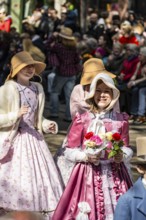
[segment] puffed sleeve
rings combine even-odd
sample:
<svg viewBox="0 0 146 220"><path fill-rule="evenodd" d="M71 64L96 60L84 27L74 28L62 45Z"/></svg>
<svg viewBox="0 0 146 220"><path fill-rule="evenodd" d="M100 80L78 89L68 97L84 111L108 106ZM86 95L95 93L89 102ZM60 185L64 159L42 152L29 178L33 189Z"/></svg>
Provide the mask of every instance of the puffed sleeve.
<svg viewBox="0 0 146 220"><path fill-rule="evenodd" d="M18 93L13 86L4 85L0 87L0 128L9 127L15 124L18 119L19 111L19 98Z"/></svg>
<svg viewBox="0 0 146 220"><path fill-rule="evenodd" d="M80 85L76 85L73 90L71 94L70 101L70 107L71 113L71 117L74 118L77 112L81 114L87 111L88 108L89 110L89 107L87 103L85 101L85 92L82 87L82 85L78 84Z"/></svg>
<svg viewBox="0 0 146 220"><path fill-rule="evenodd" d="M81 115L80 114L76 114L76 115L70 128L67 136L68 148L71 148L80 147L82 144L84 132L84 127L83 123L81 119Z"/></svg>
<svg viewBox="0 0 146 220"><path fill-rule="evenodd" d="M82 145L84 133L84 126L82 122L81 117L79 114L77 114L74 119L69 131L68 135L67 136L67 144L65 152L65 155L66 159L71 160L69 161L75 162L86 161L87 159L86 153L82 149L81 147Z"/></svg>

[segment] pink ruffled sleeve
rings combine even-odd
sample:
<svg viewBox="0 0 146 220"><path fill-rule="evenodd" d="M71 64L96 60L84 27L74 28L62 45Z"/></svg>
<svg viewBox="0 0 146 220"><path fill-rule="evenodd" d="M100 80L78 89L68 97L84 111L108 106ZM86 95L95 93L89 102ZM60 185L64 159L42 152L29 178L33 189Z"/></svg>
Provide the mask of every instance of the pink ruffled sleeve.
<svg viewBox="0 0 146 220"><path fill-rule="evenodd" d="M76 148L81 146L83 141L84 127L83 123L81 119L81 116L78 114L77 113L74 119L68 134L67 137L67 147L70 148Z"/></svg>

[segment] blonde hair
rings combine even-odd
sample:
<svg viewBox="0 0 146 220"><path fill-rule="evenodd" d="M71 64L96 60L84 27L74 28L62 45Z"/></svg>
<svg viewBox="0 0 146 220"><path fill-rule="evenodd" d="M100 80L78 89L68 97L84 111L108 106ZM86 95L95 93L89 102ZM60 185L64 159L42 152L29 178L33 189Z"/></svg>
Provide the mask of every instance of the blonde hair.
<svg viewBox="0 0 146 220"><path fill-rule="evenodd" d="M95 103L93 98L92 100L91 98L90 103L88 103L90 107L89 109L91 112L98 113L98 108Z"/></svg>

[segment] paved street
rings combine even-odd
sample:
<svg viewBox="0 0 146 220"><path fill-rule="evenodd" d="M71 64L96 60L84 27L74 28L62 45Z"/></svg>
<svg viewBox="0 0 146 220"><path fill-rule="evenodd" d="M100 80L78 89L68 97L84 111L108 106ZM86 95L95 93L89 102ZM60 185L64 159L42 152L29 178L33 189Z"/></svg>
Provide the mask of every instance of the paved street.
<svg viewBox="0 0 146 220"><path fill-rule="evenodd" d="M66 105L62 104L60 106L59 118L56 120L54 120L58 123L59 129L59 131L57 135L45 135L45 138L48 144L49 148L53 155L54 155L57 150L61 145L67 132L68 126L69 128L70 123L63 121L64 114L64 110L65 106ZM136 146L136 137L142 136L146 136L146 125L134 125L130 124L130 128L129 132L130 136L130 145L131 145L134 152L135 154ZM44 114L45 117L48 117L49 115L49 103L46 101L45 109ZM135 180L137 178L136 175L137 175L133 170L133 175Z"/></svg>

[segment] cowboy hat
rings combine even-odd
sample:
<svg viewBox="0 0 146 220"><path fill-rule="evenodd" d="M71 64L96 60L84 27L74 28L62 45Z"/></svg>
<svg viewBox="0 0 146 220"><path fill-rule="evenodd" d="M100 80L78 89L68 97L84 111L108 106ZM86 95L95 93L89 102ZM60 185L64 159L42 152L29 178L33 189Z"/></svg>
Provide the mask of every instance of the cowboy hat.
<svg viewBox="0 0 146 220"><path fill-rule="evenodd" d="M29 65L34 65L36 74L39 74L45 69L46 65L46 64L41 62L35 61L29 53L25 51L22 51L18 53L13 56L11 60L11 71L7 78L7 80L13 78L17 75L20 70Z"/></svg>
<svg viewBox="0 0 146 220"><path fill-rule="evenodd" d="M139 137L137 138L136 139L137 155L137 156L132 158L130 162L133 164L146 164L146 137Z"/></svg>
<svg viewBox="0 0 146 220"><path fill-rule="evenodd" d="M69 40L75 40L75 36L74 38L73 33L72 29L71 29L67 27L62 27L59 34L58 35L63 38Z"/></svg>
<svg viewBox="0 0 146 220"><path fill-rule="evenodd" d="M84 63L83 67L83 71L81 79L80 84L85 85L91 84L92 80L96 75L100 73L104 73L108 75L112 78L113 78L117 77L112 73L108 72L105 68L103 63L101 59L95 58L91 58L89 59Z"/></svg>

